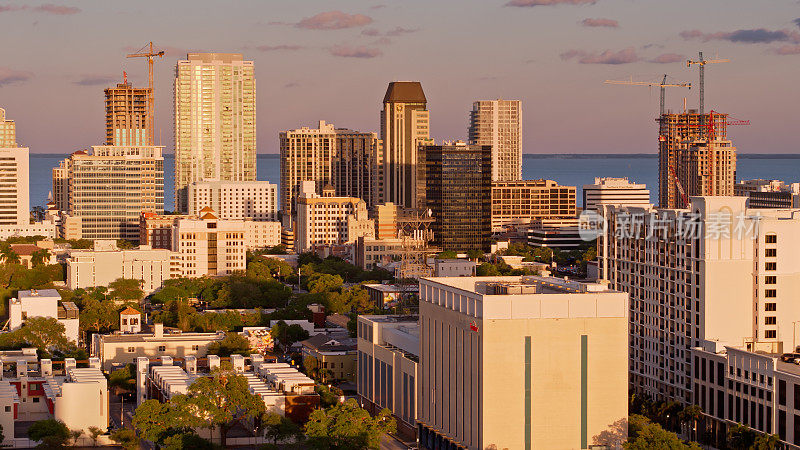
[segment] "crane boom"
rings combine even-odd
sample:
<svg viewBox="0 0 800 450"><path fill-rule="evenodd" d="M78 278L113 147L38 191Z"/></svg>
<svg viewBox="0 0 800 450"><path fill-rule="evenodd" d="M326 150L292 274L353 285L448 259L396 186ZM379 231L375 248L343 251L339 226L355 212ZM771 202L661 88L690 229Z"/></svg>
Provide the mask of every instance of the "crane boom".
<svg viewBox="0 0 800 450"><path fill-rule="evenodd" d="M679 83L666 83L667 76L665 73L661 83L654 82L650 82L618 80L605 80L605 84L623 85L642 86L646 86L650 87L655 86L659 86L660 90L660 99L659 120L665 111L665 87L686 87L691 89L692 84L683 82Z"/></svg>
<svg viewBox="0 0 800 450"><path fill-rule="evenodd" d="M731 61L728 59L721 59L707 60L703 59L703 53L699 51L699 58L697 61L693 60L687 60L686 64L689 69L693 65L699 65L699 113L702 115L704 112L704 69L706 64L723 63Z"/></svg>
<svg viewBox="0 0 800 450"><path fill-rule="evenodd" d="M148 83L149 91L147 103L148 111L148 115L147 119L148 125L147 145L154 146L154 118L155 114L154 93L154 84L153 61L154 57L162 58L164 55L164 51L160 51L154 52L153 47L153 42L151 41L141 49L135 53L126 55L129 58L147 58L148 62Z"/></svg>

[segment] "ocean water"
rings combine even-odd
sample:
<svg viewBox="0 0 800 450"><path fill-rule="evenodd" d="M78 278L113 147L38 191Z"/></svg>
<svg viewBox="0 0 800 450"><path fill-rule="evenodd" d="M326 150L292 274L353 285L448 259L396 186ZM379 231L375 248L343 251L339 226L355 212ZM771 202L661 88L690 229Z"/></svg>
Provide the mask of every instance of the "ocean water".
<svg viewBox="0 0 800 450"><path fill-rule="evenodd" d="M582 197L581 185L593 183L595 177L627 177L633 182L646 184L650 190L652 203L657 203L658 185L658 160L656 154L636 154L632 155L610 154L577 154L529 155L523 157L523 179L547 178L567 186L577 186L577 197L579 204ZM737 180L761 178L781 180L788 183L800 181L800 155L771 155L763 154L755 155L739 154L737 165ZM31 206L44 205L52 188L52 179L51 170L67 155L41 154L30 154L30 172ZM264 154L257 157L257 179L280 184L280 163L279 156L274 154ZM173 207L173 191L174 159L172 154L165 156L165 208L170 211Z"/></svg>

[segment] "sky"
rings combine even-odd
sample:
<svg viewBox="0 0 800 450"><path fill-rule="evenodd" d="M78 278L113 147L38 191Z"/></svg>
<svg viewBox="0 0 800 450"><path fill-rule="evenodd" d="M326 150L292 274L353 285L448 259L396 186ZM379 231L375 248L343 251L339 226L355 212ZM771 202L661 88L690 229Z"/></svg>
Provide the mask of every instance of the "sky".
<svg viewBox="0 0 800 450"><path fill-rule="evenodd" d="M672 82L692 82L693 89L667 88L667 108L681 110L684 96L690 109L698 105L698 68L687 68L685 61L703 51L706 58L730 59L730 63L706 65L706 108L728 113L751 124L729 128L729 135L740 153L800 153L797 136L800 59L800 2L796 0L289 0L142 0L132 1L84 0L0 0L0 105L17 124L18 141L35 153L68 153L104 142L103 89L120 81L124 70L134 85L147 85L146 61L141 58L124 58L152 40L167 55L156 62L156 141L173 150L172 87L175 63L190 51L238 52L256 63L258 153L278 153L278 131L316 125L319 120L362 131L379 131L379 112L388 81L420 80L428 99L433 137L437 140L466 139L468 113L474 100L501 98L523 101L523 152L528 153L656 153L657 144L658 87L604 85L604 80L659 81L665 73Z"/></svg>

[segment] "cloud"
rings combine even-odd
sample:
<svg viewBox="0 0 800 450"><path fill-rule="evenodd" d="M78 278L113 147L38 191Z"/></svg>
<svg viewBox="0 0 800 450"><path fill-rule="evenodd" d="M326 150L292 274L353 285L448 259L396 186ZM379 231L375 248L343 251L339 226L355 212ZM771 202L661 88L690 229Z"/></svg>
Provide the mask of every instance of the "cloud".
<svg viewBox="0 0 800 450"><path fill-rule="evenodd" d="M0 13L6 12L27 11L56 15L70 15L79 13L82 9L75 7L62 5L48 4L43 4L38 6L22 5L16 5L11 4L7 5L0 5Z"/></svg>
<svg viewBox="0 0 800 450"><path fill-rule="evenodd" d="M0 87L11 84L24 82L30 80L35 75L31 72L27 71L20 71L12 69L5 67L0 67Z"/></svg>
<svg viewBox="0 0 800 450"><path fill-rule="evenodd" d="M286 84L285 83L284 88L290 88L299 87L300 85L300 83L296 82L290 82Z"/></svg>
<svg viewBox="0 0 800 450"><path fill-rule="evenodd" d="M373 28L370 28L362 30L361 34L367 36L377 36L381 35L381 32L377 29Z"/></svg>
<svg viewBox="0 0 800 450"><path fill-rule="evenodd" d="M345 45L338 45L331 48L330 52L333 56L359 58L374 58L382 55L382 51L380 49L361 46L353 47Z"/></svg>
<svg viewBox="0 0 800 450"><path fill-rule="evenodd" d="M79 13L82 10L76 7L60 5L48 4L44 4L39 6L32 8L34 11L39 12L56 15L70 15Z"/></svg>
<svg viewBox="0 0 800 450"><path fill-rule="evenodd" d="M581 50L570 50L561 54L560 57L564 60L576 59L581 64L602 64L617 65L637 62L641 60L632 46L618 51L606 50L601 53L592 52L588 52Z"/></svg>
<svg viewBox="0 0 800 450"><path fill-rule="evenodd" d="M794 20L793 23L799 27L800 27L800 18L798 18Z"/></svg>
<svg viewBox="0 0 800 450"><path fill-rule="evenodd" d="M522 7L547 6L552 6L564 4L571 5L590 5L595 4L597 0L511 0L505 4L505 6Z"/></svg>
<svg viewBox="0 0 800 450"><path fill-rule="evenodd" d="M384 8L387 6L384 4L376 4L378 5L371 6L370 9L375 10Z"/></svg>
<svg viewBox="0 0 800 450"><path fill-rule="evenodd" d="M294 25L299 28L319 30L333 30L351 28L367 25L373 22L372 18L368 16L360 14L348 14L341 11L330 11L317 14L311 17L305 18Z"/></svg>
<svg viewBox="0 0 800 450"><path fill-rule="evenodd" d="M103 75L83 75L80 79L73 82L73 84L81 86L89 86L108 85L113 83L118 78L113 76Z"/></svg>
<svg viewBox="0 0 800 450"><path fill-rule="evenodd" d="M293 51L300 50L306 47L298 45L282 44L278 45L261 45L256 47L256 49L263 52L276 51L280 51L284 50L289 51Z"/></svg>
<svg viewBox="0 0 800 450"><path fill-rule="evenodd" d="M417 28L406 28L400 27L398 26L393 29L386 32L386 36L399 36L405 34L413 33L420 30Z"/></svg>
<svg viewBox="0 0 800 450"><path fill-rule="evenodd" d="M602 18L587 18L580 22L583 26L588 27L601 27L618 28L619 24L617 20Z"/></svg>
<svg viewBox="0 0 800 450"><path fill-rule="evenodd" d="M784 45L774 49L774 53L780 55L795 55L800 54L800 45Z"/></svg>
<svg viewBox="0 0 800 450"><path fill-rule="evenodd" d="M650 62L655 63L661 64L674 63L682 61L686 58L681 55L674 53L664 53L650 60Z"/></svg>
<svg viewBox="0 0 800 450"><path fill-rule="evenodd" d="M729 32L725 32L705 33L699 30L689 30L681 32L680 35L684 40L699 40L706 42L713 40L723 40L736 43L748 43L755 44L779 42L787 42L800 43L800 32L787 30L770 30L762 28L756 29L742 29Z"/></svg>

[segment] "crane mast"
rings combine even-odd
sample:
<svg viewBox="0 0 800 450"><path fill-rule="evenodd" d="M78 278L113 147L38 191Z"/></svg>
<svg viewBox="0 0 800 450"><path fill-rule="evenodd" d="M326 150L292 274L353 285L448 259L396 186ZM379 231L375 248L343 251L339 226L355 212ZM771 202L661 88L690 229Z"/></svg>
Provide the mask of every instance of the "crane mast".
<svg viewBox="0 0 800 450"><path fill-rule="evenodd" d="M154 99L154 84L153 61L154 57L162 58L164 55L164 51L160 51L154 52L153 47L153 42L151 41L137 52L126 56L129 58L134 58L138 57L147 58L148 66L148 84L149 90L147 102L148 113L147 120L148 129L147 144L151 146L154 145L154 134L155 136L154 125L155 108Z"/></svg>
<svg viewBox="0 0 800 450"><path fill-rule="evenodd" d="M686 64L689 69L693 65L699 65L699 112L701 115L704 114L704 69L706 64L730 62L729 58L727 59L705 60L703 57L703 53L699 51L699 57L697 61L693 60L687 60Z"/></svg>

